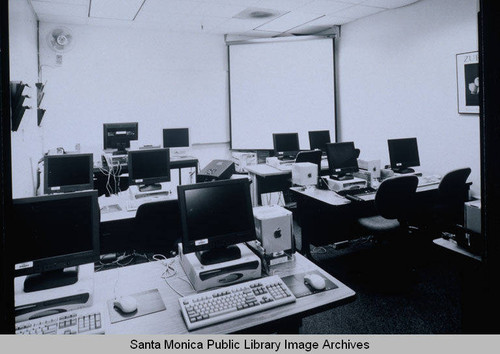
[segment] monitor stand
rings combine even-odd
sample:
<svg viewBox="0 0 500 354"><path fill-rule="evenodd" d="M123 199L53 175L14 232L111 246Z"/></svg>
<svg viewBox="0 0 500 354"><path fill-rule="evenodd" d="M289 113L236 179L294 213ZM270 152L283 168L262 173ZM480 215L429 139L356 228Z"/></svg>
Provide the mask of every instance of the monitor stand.
<svg viewBox="0 0 500 354"><path fill-rule="evenodd" d="M162 189L162 188L161 184L157 183L153 184L151 184L139 186L139 190L140 192L157 191Z"/></svg>
<svg viewBox="0 0 500 354"><path fill-rule="evenodd" d="M24 283L24 292L28 293L37 291L50 289L74 284L78 281L78 266L70 269L63 269L43 272L27 276Z"/></svg>
<svg viewBox="0 0 500 354"><path fill-rule="evenodd" d="M119 150L121 149L114 151L113 150L112 155L126 155L129 153L125 150Z"/></svg>
<svg viewBox="0 0 500 354"><path fill-rule="evenodd" d="M219 248L215 248L210 250L204 251L200 251L196 252L196 255L202 265L209 265L238 259L241 257L241 253L240 248L235 245Z"/></svg>
<svg viewBox="0 0 500 354"><path fill-rule="evenodd" d="M414 173L415 171L414 169L407 167L402 167L404 168L399 168L393 169L394 172L400 174L407 174Z"/></svg>
<svg viewBox="0 0 500 354"><path fill-rule="evenodd" d="M331 175L330 178L340 181L351 180L354 178L352 174L333 174L335 175Z"/></svg>

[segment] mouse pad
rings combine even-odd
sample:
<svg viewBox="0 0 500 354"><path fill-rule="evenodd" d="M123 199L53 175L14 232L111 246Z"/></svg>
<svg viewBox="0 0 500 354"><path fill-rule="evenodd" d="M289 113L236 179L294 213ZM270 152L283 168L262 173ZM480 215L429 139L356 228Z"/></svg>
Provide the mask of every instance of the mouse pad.
<svg viewBox="0 0 500 354"><path fill-rule="evenodd" d="M338 288L338 286L328 279L323 276L319 271L313 271L311 272L304 273L283 277L282 279L292 292L296 298L298 298L314 294L315 293L321 292ZM316 290L309 286L304 283L304 275L312 273L316 274L320 276L325 280L326 286L324 290Z"/></svg>
<svg viewBox="0 0 500 354"><path fill-rule="evenodd" d="M166 310L164 303L159 293L158 289L154 289L129 295L136 299L137 303L137 310L131 313L126 314L115 308L113 304L115 299L108 300L107 305L110 317L110 322L114 323L134 318L161 311Z"/></svg>

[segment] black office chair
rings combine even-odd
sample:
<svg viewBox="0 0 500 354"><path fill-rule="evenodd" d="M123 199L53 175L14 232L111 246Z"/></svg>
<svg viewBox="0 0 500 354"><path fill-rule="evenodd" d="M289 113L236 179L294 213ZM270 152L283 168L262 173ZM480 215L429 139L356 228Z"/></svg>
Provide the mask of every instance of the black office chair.
<svg viewBox="0 0 500 354"><path fill-rule="evenodd" d="M179 208L177 200L162 201L142 204L137 210L135 221L135 228L133 237L131 241L136 251L141 252L151 252L164 254L167 257L172 254L177 252L177 245L180 241L182 233Z"/></svg>
<svg viewBox="0 0 500 354"><path fill-rule="evenodd" d="M358 158L359 158L360 154L360 149L359 148L355 148L354 152L355 150L355 157Z"/></svg>
<svg viewBox="0 0 500 354"><path fill-rule="evenodd" d="M367 282L383 291L399 291L414 282L413 266L416 262L413 255L415 251L412 244L413 238L409 237L408 217L413 212L414 199L418 182L418 177L412 175L395 177L384 180L380 185L375 196L375 206L379 215L357 219L359 224L374 237L375 244L379 247L372 249L373 260L369 269L365 269L361 272L366 272Z"/></svg>
<svg viewBox="0 0 500 354"><path fill-rule="evenodd" d="M358 223L366 230L374 236L380 236L384 235L388 237L395 234L407 233L408 229L408 218L411 214L413 210L413 203L416 190L418 183L418 177L413 176L402 176L390 178L383 181L380 185L375 196L375 206L379 215L368 217L358 219Z"/></svg>
<svg viewBox="0 0 500 354"><path fill-rule="evenodd" d="M318 167L318 176L320 176L321 168L321 160L322 154L321 150L312 150L310 151L302 151L297 154L295 161L295 163L305 162L309 162L317 165Z"/></svg>
<svg viewBox="0 0 500 354"><path fill-rule="evenodd" d="M436 203L430 207L431 227L438 231L448 231L454 233L457 229L457 225L464 225L464 204L468 199L468 187L466 182L471 172L471 168L462 168L448 172L442 179L438 188L438 195Z"/></svg>

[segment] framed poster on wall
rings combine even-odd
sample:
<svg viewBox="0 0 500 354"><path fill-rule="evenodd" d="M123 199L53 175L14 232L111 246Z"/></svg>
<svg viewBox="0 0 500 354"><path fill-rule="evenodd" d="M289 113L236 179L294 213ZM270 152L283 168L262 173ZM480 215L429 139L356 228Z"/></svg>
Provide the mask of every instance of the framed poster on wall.
<svg viewBox="0 0 500 354"><path fill-rule="evenodd" d="M460 113L479 114L479 61L478 52L460 53L456 55L457 75L458 101L458 112Z"/></svg>

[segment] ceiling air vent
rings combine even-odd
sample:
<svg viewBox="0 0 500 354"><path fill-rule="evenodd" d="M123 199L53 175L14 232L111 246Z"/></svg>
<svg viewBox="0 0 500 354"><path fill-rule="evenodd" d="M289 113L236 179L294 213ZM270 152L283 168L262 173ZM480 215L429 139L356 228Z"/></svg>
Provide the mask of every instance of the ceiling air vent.
<svg viewBox="0 0 500 354"><path fill-rule="evenodd" d="M287 13L286 11L280 11L271 9L255 8L248 8L233 16L233 18L244 19L270 19L278 17L283 15Z"/></svg>

